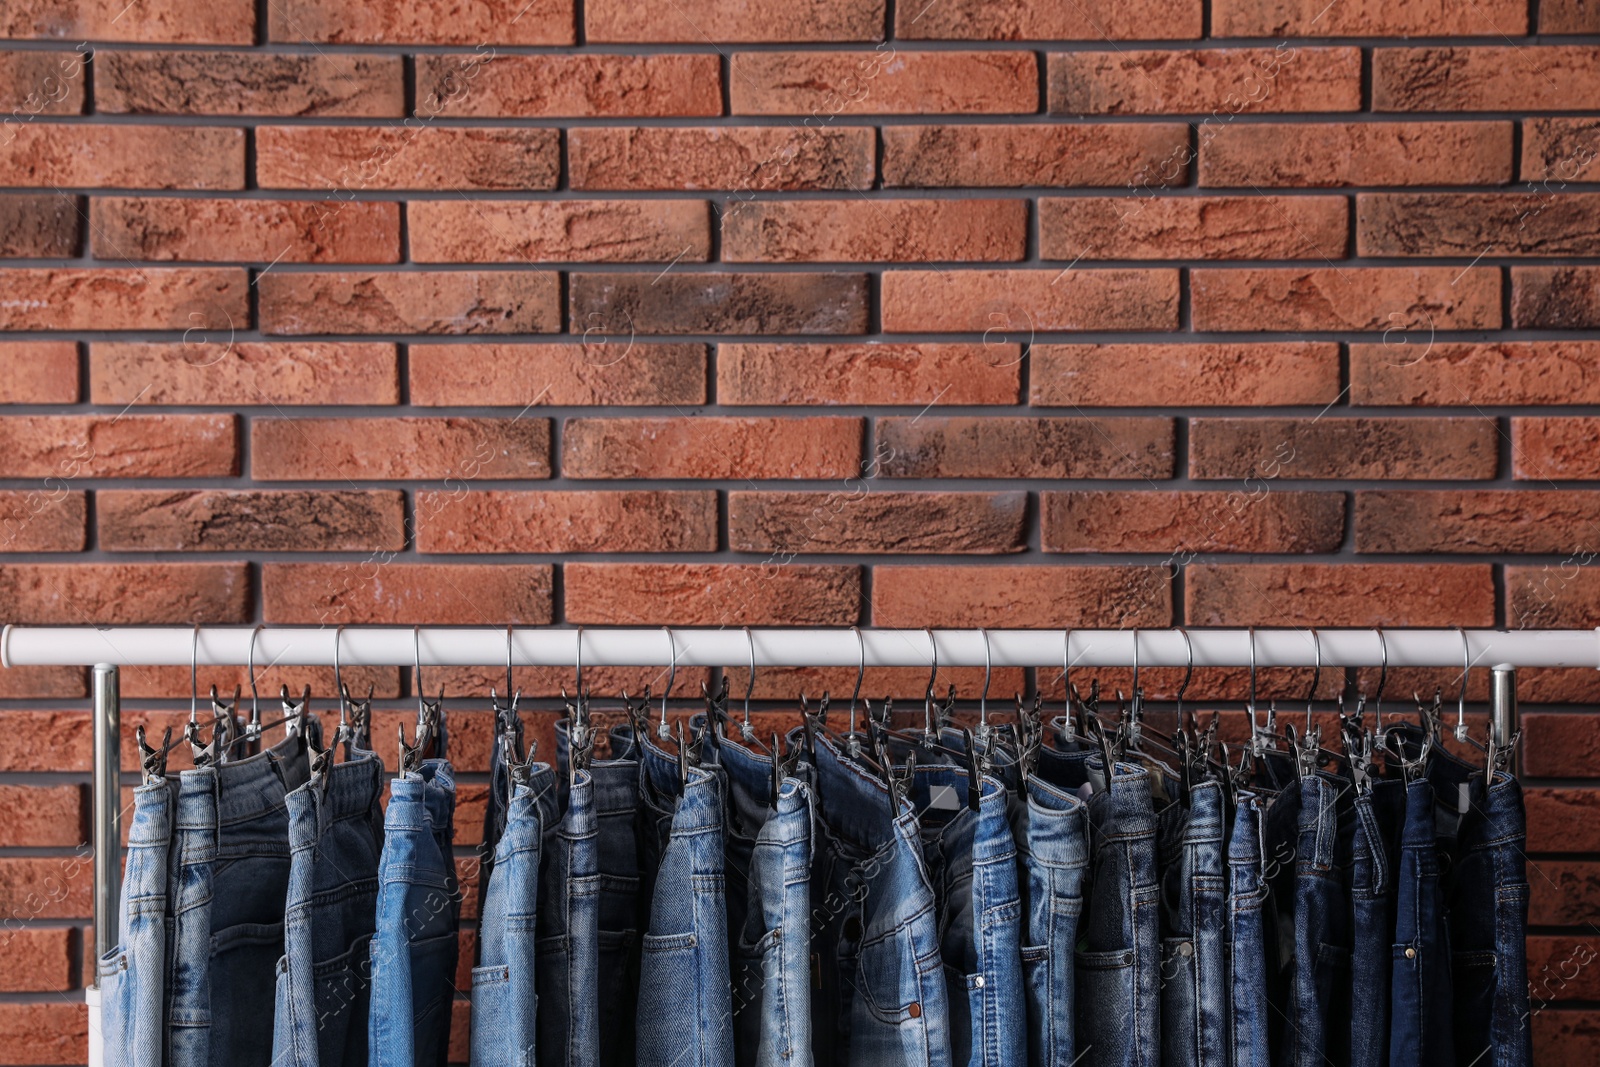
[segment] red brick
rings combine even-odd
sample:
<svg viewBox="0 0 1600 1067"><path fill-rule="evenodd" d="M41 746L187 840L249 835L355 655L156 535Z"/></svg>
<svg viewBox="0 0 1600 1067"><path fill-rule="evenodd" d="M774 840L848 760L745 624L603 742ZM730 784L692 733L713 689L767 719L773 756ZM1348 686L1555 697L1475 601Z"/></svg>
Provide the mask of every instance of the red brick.
<svg viewBox="0 0 1600 1067"><path fill-rule="evenodd" d="M0 552L76 552L85 549L87 541L87 492L65 490L58 484L48 484L43 488L0 491Z"/></svg>
<svg viewBox="0 0 1600 1067"><path fill-rule="evenodd" d="M883 38L884 0L812 3L801 6L777 0L680 0L669 8L641 8L624 0L587 0L584 8L586 39L593 42L687 43L730 42L875 41Z"/></svg>
<svg viewBox="0 0 1600 1067"><path fill-rule="evenodd" d="M251 427L252 474L257 480L333 480L452 479L462 483L478 479L549 478L550 421L539 418L517 419L445 417L389 418L351 418L255 419Z"/></svg>
<svg viewBox="0 0 1600 1067"><path fill-rule="evenodd" d="M289 334L322 333L441 333L452 334L554 332L560 325L559 280L555 272L481 271L266 273L258 278L260 327L264 333Z"/></svg>
<svg viewBox="0 0 1600 1067"><path fill-rule="evenodd" d="M1054 628L1070 626L1163 627L1172 623L1172 595L1166 570L1158 567L1037 565L1033 566L879 566L874 569L872 592L872 625L882 628L965 627Z"/></svg>
<svg viewBox="0 0 1600 1067"><path fill-rule="evenodd" d="M1504 583L1508 622L1515 628L1573 628L1586 629L1600 626L1600 572L1590 566L1599 551L1591 535L1569 548L1561 561L1549 565L1505 566Z"/></svg>
<svg viewBox="0 0 1600 1067"><path fill-rule="evenodd" d="M1504 37L1526 33L1528 26L1527 5L1519 0L1490 0L1486 3L1440 9L1370 0L1328 5L1322 0L1218 0L1212 10L1211 33L1218 37L1346 37L1483 36Z"/></svg>
<svg viewBox="0 0 1600 1067"><path fill-rule="evenodd" d="M1513 267L1511 271L1512 297L1512 325L1519 328L1548 329L1600 328L1600 266L1536 266L1531 267Z"/></svg>
<svg viewBox="0 0 1600 1067"><path fill-rule="evenodd" d="M1027 203L1023 200L865 200L763 201L744 204L724 215L722 226L722 259L732 262L880 261L897 262L936 261L1017 261L1026 257Z"/></svg>
<svg viewBox="0 0 1600 1067"><path fill-rule="evenodd" d="M706 346L697 344L655 344L634 341L630 335L608 337L602 330L585 330L585 344L416 344L409 346L410 403L420 406L503 406L520 408L531 405L699 405L706 401Z"/></svg>
<svg viewBox="0 0 1600 1067"><path fill-rule="evenodd" d="M1595 918L1600 915L1600 863L1580 860L1554 860L1544 859L1535 862L1530 882L1529 923L1536 926L1584 926L1592 929ZM1600 1035L1596 1035L1595 1043L1600 1046Z"/></svg>
<svg viewBox="0 0 1600 1067"><path fill-rule="evenodd" d="M1585 480L1600 479L1600 417L1520 417L1511 419L1514 478L1529 480Z"/></svg>
<svg viewBox="0 0 1600 1067"><path fill-rule="evenodd" d="M1048 552L1242 552L1285 553L1336 552L1343 539L1345 507L1344 494L1294 491L1264 492L1258 489L1229 492L1157 491L1074 491L1041 493L1042 548Z"/></svg>
<svg viewBox="0 0 1600 1067"><path fill-rule="evenodd" d="M393 344L308 342L148 343L95 342L90 348L90 395L95 404L154 405L165 404L246 406L269 405L393 405L399 400L396 348Z"/></svg>
<svg viewBox="0 0 1600 1067"><path fill-rule="evenodd" d="M1031 347L1030 402L1035 407L1163 407L1226 406L1251 407L1329 404L1340 395L1340 358L1337 344L1313 342L1036 345Z"/></svg>
<svg viewBox="0 0 1600 1067"><path fill-rule="evenodd" d="M1025 492L974 493L869 491L867 483L829 492L729 492L729 545L734 551L779 554L784 561L796 554L851 553L911 554L922 553L974 554L1019 552L1026 547L1027 498Z"/></svg>
<svg viewBox="0 0 1600 1067"><path fill-rule="evenodd" d="M109 625L159 623L240 623L247 620L250 600L248 563L83 563L49 564L18 563L0 565L0 615L14 622L47 625Z"/></svg>
<svg viewBox="0 0 1600 1067"><path fill-rule="evenodd" d="M92 747L92 719L88 709L36 711L7 708L0 712L0 772L68 772L89 770ZM6 676L27 669L10 668L0 674Z"/></svg>
<svg viewBox="0 0 1600 1067"><path fill-rule="evenodd" d="M404 547L406 530L403 494L398 491L355 490L335 491L287 490L101 490L96 497L100 548L110 551L343 551L398 550Z"/></svg>
<svg viewBox="0 0 1600 1067"><path fill-rule="evenodd" d="M88 1022L86 1006L81 1002L55 1000L38 1003L0 1003L0 1063L47 1065L85 1063L88 1055Z"/></svg>
<svg viewBox="0 0 1600 1067"><path fill-rule="evenodd" d="M7 931L4 957L0 959L0 992L66 992L72 989L73 929L68 927L21 926Z"/></svg>
<svg viewBox="0 0 1600 1067"><path fill-rule="evenodd" d="M207 51L118 51L98 51L95 58L95 104L97 112L142 114L403 117L405 105L402 58L398 56L364 56L344 54L271 54Z"/></svg>
<svg viewBox="0 0 1600 1067"><path fill-rule="evenodd" d="M1559 1067L1583 1067L1600 1055L1600 1013L1551 1009L1550 1002L1565 999L1590 999L1580 991L1593 988L1598 967L1594 966L1596 951L1593 938L1538 937L1529 937L1528 965L1531 1020L1535 1057L1531 1062Z"/></svg>
<svg viewBox="0 0 1600 1067"><path fill-rule="evenodd" d="M457 1064L467 1062L470 1055L471 1009L470 999L456 999L450 1004L452 1021L449 1046L447 1052L450 1062ZM465 892L465 882L462 890Z"/></svg>
<svg viewBox="0 0 1600 1067"><path fill-rule="evenodd" d="M1190 157L1188 126L1174 123L1096 124L1070 125L938 125L888 126L880 129L883 146L882 174L884 187L1030 187L1115 186L1148 184L1152 174L1160 181L1185 185Z"/></svg>
<svg viewBox="0 0 1600 1067"><path fill-rule="evenodd" d="M859 567L842 565L569 563L564 566L565 618L569 623L671 626L776 625L840 626L859 622L861 587ZM647 603L639 597L642 589L651 590Z"/></svg>
<svg viewBox="0 0 1600 1067"><path fill-rule="evenodd" d="M549 564L427 564L393 563L382 557L355 563L263 563L263 620L272 623L449 625L504 626L547 625L551 622L552 568Z"/></svg>
<svg viewBox="0 0 1600 1067"><path fill-rule="evenodd" d="M705 262L711 252L709 205L703 201L626 200L622 201L475 201L463 200L415 201L406 208L411 256L417 262Z"/></svg>
<svg viewBox="0 0 1600 1067"><path fill-rule="evenodd" d="M0 257L39 258L70 258L77 255L80 245L81 220L79 198L56 194L0 195Z"/></svg>
<svg viewBox="0 0 1600 1067"><path fill-rule="evenodd" d="M1154 330L1178 328L1178 278L1176 270L1151 269L1051 270L976 270L955 272L920 270L888 271L882 277L882 319L885 332L986 332L991 336L1005 332L1001 340L1030 340L1034 330Z"/></svg>
<svg viewBox="0 0 1600 1067"><path fill-rule="evenodd" d="M234 415L9 415L0 417L0 476L18 478L41 477L62 481L80 477L223 477L235 474L238 468L237 421Z"/></svg>
<svg viewBox="0 0 1600 1067"><path fill-rule="evenodd" d="M100 187L170 189L242 189L244 185L244 130L213 127L180 127L96 124L32 124L14 126L9 135L6 153L0 157L0 186L67 188Z"/></svg>
<svg viewBox="0 0 1600 1067"><path fill-rule="evenodd" d="M897 478L1169 478L1174 473L1174 421L1164 417L1048 418L985 416L924 416L886 416L877 421L878 448L875 456L882 477Z"/></svg>
<svg viewBox="0 0 1600 1067"><path fill-rule="evenodd" d="M539 190L556 188L559 172L560 136L558 130L541 128L455 128L419 125L408 127L258 127L256 131L256 181L263 189L303 189L345 194L365 190Z"/></svg>
<svg viewBox="0 0 1600 1067"><path fill-rule="evenodd" d="M1481 490L1463 492L1453 491L1365 491L1356 493L1356 548L1363 553L1478 553L1561 554L1591 538L1600 517L1600 493L1569 490Z"/></svg>
<svg viewBox="0 0 1600 1067"><path fill-rule="evenodd" d="M1143 259L1343 259L1348 243L1348 206L1344 197L1149 197L1105 197L1041 198L1039 202L1040 257L1066 261Z"/></svg>
<svg viewBox="0 0 1600 1067"><path fill-rule="evenodd" d="M336 692L334 668L279 663L255 663L255 676L265 718L285 685L295 695L309 685L314 696L313 711L327 719L337 720L336 706L331 699ZM189 664L179 666L124 668L121 677L122 696L169 699L176 693L187 693L191 680ZM244 711L247 715L251 699L249 666L242 664L234 666L200 666L196 674L202 700L213 685L223 699L231 700L236 688L242 693ZM364 696L370 684L377 699L390 699L401 695L399 668L342 666L339 673L350 692ZM130 769L138 766L130 725L123 725L123 765ZM186 719L187 707L180 712Z"/></svg>
<svg viewBox="0 0 1600 1067"><path fill-rule="evenodd" d="M12 341L0 343L0 404L75 404L80 398L78 346L71 342Z"/></svg>
<svg viewBox="0 0 1600 1067"><path fill-rule="evenodd" d="M1527 849L1533 852L1600 852L1600 794L1600 790L1589 788L1524 787L1527 821ZM1530 939L1529 954L1531 963L1536 953L1547 959L1552 955L1550 942L1556 939ZM1540 714L1539 720L1556 718ZM1530 978L1538 970L1530 966ZM1539 985L1538 979L1534 976L1533 985Z"/></svg>
<svg viewBox="0 0 1600 1067"><path fill-rule="evenodd" d="M1506 111L1587 110L1600 107L1600 66L1596 65L1597 49L1592 45L1522 47L1515 44L1470 47L1375 48L1372 63L1371 108L1375 111Z"/></svg>
<svg viewBox="0 0 1600 1067"><path fill-rule="evenodd" d="M16 667L0 672L0 696L6 699L29 698L72 698L87 695L86 670L80 667L61 666L57 667Z"/></svg>
<svg viewBox="0 0 1600 1067"><path fill-rule="evenodd" d="M1520 175L1527 182L1541 181L1536 191L1547 192L1563 189L1566 183L1583 180L1594 181L1594 175L1600 171L1595 165L1600 152L1600 118L1531 118L1524 120Z"/></svg>
<svg viewBox="0 0 1600 1067"><path fill-rule="evenodd" d="M1186 569L1186 623L1195 626L1444 627L1489 627L1495 623L1493 568L1487 564L1428 564L1282 563L1225 564L1193 563Z"/></svg>
<svg viewBox="0 0 1600 1067"><path fill-rule="evenodd" d="M657 273L575 273L568 276L571 323L616 338L641 333L724 333L747 334L790 333L864 333L868 323L867 275L842 273L696 273L665 271Z"/></svg>
<svg viewBox="0 0 1600 1067"><path fill-rule="evenodd" d="M1371 267L1199 269L1190 272L1195 330L1285 330L1352 330L1387 331L1399 344L1407 330L1422 336L1430 329L1491 329L1500 327L1500 273L1495 267Z"/></svg>
<svg viewBox="0 0 1600 1067"><path fill-rule="evenodd" d="M422 55L416 56L419 111L456 117L668 117L719 116L722 112L719 57L706 53L681 55L517 54L495 55L491 61L480 61L477 55Z"/></svg>
<svg viewBox="0 0 1600 1067"><path fill-rule="evenodd" d="M78 0L68 6L47 0L19 0L0 11L0 37L71 39L168 43L251 44L255 38L255 7L247 0L222 0L218 3L197 7L182 0L149 0L141 3L135 15L131 18L125 0Z"/></svg>
<svg viewBox="0 0 1600 1067"><path fill-rule="evenodd" d="M943 0L931 4L925 0L897 6L895 37L910 39L1048 40L1184 39L1202 35L1202 7L1193 0L1143 0L1137 3L1114 3L1103 0L1065 4L1042 0Z"/></svg>
<svg viewBox="0 0 1600 1067"><path fill-rule="evenodd" d="M1496 420L1479 416L1406 418L1339 417L1310 419L1205 417L1190 419L1190 477L1197 479L1271 479L1341 478L1462 480L1494 478L1497 472L1499 435Z"/></svg>
<svg viewBox="0 0 1600 1067"><path fill-rule="evenodd" d="M876 153L873 130L861 127L813 128L785 126L743 127L718 126L713 128L637 127L582 127L567 131L569 183L576 190L701 190L767 191L813 189L868 189L873 185Z"/></svg>
<svg viewBox="0 0 1600 1067"><path fill-rule="evenodd" d="M1139 114L1208 113L1227 123L1236 114L1355 111L1361 108L1361 51L1354 47L1290 47L1285 44L1274 48L1084 51L1049 55L1049 112L1056 114Z"/></svg>
<svg viewBox="0 0 1600 1067"><path fill-rule="evenodd" d="M83 74L89 50L85 41L75 51L0 51L0 108L10 115L9 122L26 121L37 115L82 115L86 94Z"/></svg>
<svg viewBox="0 0 1600 1067"><path fill-rule="evenodd" d="M872 51L810 52L745 52L732 55L729 76L731 113L738 115L777 115L1034 113L1038 107L1038 66L1033 52L900 51L885 43Z"/></svg>
<svg viewBox="0 0 1600 1067"><path fill-rule="evenodd" d="M1205 130L1199 156L1199 184L1210 187L1301 187L1451 185L1498 185L1512 180L1513 123L1494 121L1444 122L1259 123L1219 125Z"/></svg>
<svg viewBox="0 0 1600 1067"><path fill-rule="evenodd" d="M1351 402L1357 405L1442 406L1527 404L1550 405L1600 403L1600 342L1560 341L1453 343L1413 346L1370 344L1350 345Z"/></svg>
<svg viewBox="0 0 1600 1067"><path fill-rule="evenodd" d="M562 473L570 478L834 479L860 475L862 419L851 417L769 418L749 417L689 417L681 418L573 418L566 421L562 439Z"/></svg>
<svg viewBox="0 0 1600 1067"><path fill-rule="evenodd" d="M804 694L815 700L824 692L831 694L830 721L840 723L847 719L849 696L856 689L857 670L854 666L841 668L782 668L762 667L757 670L752 700L778 700L795 707L795 712L771 712L752 709L752 722L758 723L758 736L768 736L774 727L781 734L788 730L787 720L798 726L796 694ZM890 697L907 702L891 712L893 720L921 725L923 699L929 679L929 668L882 668L869 666L865 672L861 689L862 701ZM934 689L943 694L947 685L955 685L959 694L982 692L984 668L952 668L941 662L938 667ZM1011 700L1008 695L1026 689L1024 670L995 666L991 672L991 699ZM735 702L743 700L749 668L732 665L724 669ZM864 714L864 707L858 705L858 717ZM925 636L918 645L926 650Z"/></svg>
<svg viewBox="0 0 1600 1067"><path fill-rule="evenodd" d="M0 309L0 330L186 330L198 337L206 332L248 328L249 318L246 271L235 268L171 268L140 269L98 268L0 268L0 290L8 295Z"/></svg>
<svg viewBox="0 0 1600 1067"><path fill-rule="evenodd" d="M1357 197L1357 245L1361 256L1477 256L1492 250L1496 256L1534 255L1543 256L1600 254L1600 238L1593 233L1600 224L1600 194L1428 194L1362 194Z"/></svg>
<svg viewBox="0 0 1600 1067"><path fill-rule="evenodd" d="M339 44L522 45L570 45L577 42L573 0L487 0L446 11L395 0L373 0L355 5L332 0L280 0L268 8L268 40L274 42L322 42Z"/></svg>
<svg viewBox="0 0 1600 1067"><path fill-rule="evenodd" d="M1600 673L1592 668L1527 668L1518 671L1519 700L1526 704L1547 703L1600 705Z"/></svg>
<svg viewBox="0 0 1600 1067"><path fill-rule="evenodd" d="M1523 772L1534 777L1584 778L1600 777L1600 717L1592 714L1573 714L1527 711L1521 715ZM1572 847L1560 840L1542 845L1542 850L1567 852L1588 851L1581 847ZM1571 791L1571 796L1587 796L1587 792ZM1530 797L1530 831L1534 806ZM1583 808L1588 811L1592 805L1585 798Z"/></svg>
<svg viewBox="0 0 1600 1067"><path fill-rule="evenodd" d="M0 784L0 847L74 847L86 841L82 788L76 784L43 786Z"/></svg>
<svg viewBox="0 0 1600 1067"><path fill-rule="evenodd" d="M810 345L798 344L719 344L717 356L717 399L721 405L838 404L867 405L1010 405L1017 402L1022 354L1019 344L872 343L856 344Z"/></svg>
<svg viewBox="0 0 1600 1067"><path fill-rule="evenodd" d="M718 504L716 492L651 490L559 492L523 491L470 492L459 488L449 491L424 491L417 494L415 526L418 551L426 553L597 553L622 552L716 552L718 545Z"/></svg>
<svg viewBox="0 0 1600 1067"><path fill-rule="evenodd" d="M102 259L123 257L144 260L232 261L340 263L394 263L400 260L400 206L390 202L347 203L294 200L207 200L187 198L97 197L92 201L91 222L94 252Z"/></svg>
<svg viewBox="0 0 1600 1067"><path fill-rule="evenodd" d="M513 672L513 689L522 693L525 722L532 737L539 739L539 751L549 753L554 745L554 715L529 715L526 702L534 698L558 698L563 688L571 694L575 687L571 664L558 667L516 667ZM656 690L666 679L657 667L599 667L586 662L584 666L584 687L597 694L639 693L647 682ZM428 669L427 676L430 691L442 683L447 693L487 693L491 687L502 694L506 687L504 664L497 666ZM712 677L709 668L687 667L680 663L676 683L679 692L699 693L702 682L708 686ZM617 722L626 718L619 713L620 703L608 701L595 700L594 711L596 721L613 717ZM465 833L458 818L458 834Z"/></svg>
<svg viewBox="0 0 1600 1067"><path fill-rule="evenodd" d="M1593 34L1600 30L1600 8L1591 0L1552 0L1541 4L1539 10L1539 32L1543 34Z"/></svg>

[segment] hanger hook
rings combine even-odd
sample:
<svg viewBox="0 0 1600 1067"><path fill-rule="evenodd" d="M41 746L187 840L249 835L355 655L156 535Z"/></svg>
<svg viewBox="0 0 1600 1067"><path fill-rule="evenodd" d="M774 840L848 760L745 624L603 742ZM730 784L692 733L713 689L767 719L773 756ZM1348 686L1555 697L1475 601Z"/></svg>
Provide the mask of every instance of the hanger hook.
<svg viewBox="0 0 1600 1067"><path fill-rule="evenodd" d="M419 723L426 710L425 692L422 676L422 666L420 660L420 626L415 624L413 629L414 637L414 658L415 680L417 690Z"/></svg>
<svg viewBox="0 0 1600 1067"><path fill-rule="evenodd" d="M675 681L676 661L676 647L674 638L670 627L664 625L662 628L668 638L669 646L669 677L661 695L660 714L658 733L660 737L666 738L671 734L667 722L667 704L669 695Z"/></svg>
<svg viewBox="0 0 1600 1067"><path fill-rule="evenodd" d="M190 719L191 725L197 721L197 666L198 644L200 633L200 626L198 622L193 625L191 655L191 712Z"/></svg>
<svg viewBox="0 0 1600 1067"><path fill-rule="evenodd" d="M1314 645L1315 661L1314 673L1307 699L1306 728L1309 733L1312 724L1313 706L1315 700L1322 667L1322 660L1320 644L1320 637L1316 628L1312 627L1310 631Z"/></svg>
<svg viewBox="0 0 1600 1067"><path fill-rule="evenodd" d="M1465 700L1471 661L1470 647L1464 629L1457 627L1463 648L1463 668L1458 695L1458 711L1455 732L1456 739L1461 742L1467 741L1469 736L1465 716Z"/></svg>
<svg viewBox="0 0 1600 1067"><path fill-rule="evenodd" d="M512 698L513 684L513 626L509 624L506 628L506 682L505 697L509 704Z"/></svg>
<svg viewBox="0 0 1600 1067"><path fill-rule="evenodd" d="M1186 645L1186 673L1178 689L1176 696L1177 711L1180 727L1182 723L1182 708L1183 700L1192 677L1194 666L1192 642L1185 628L1181 627L1175 627L1183 638Z"/></svg>
<svg viewBox="0 0 1600 1067"><path fill-rule="evenodd" d="M247 670L252 696L251 724L253 728L259 729L260 718L259 713L259 697L254 662L254 655L257 637L265 625L257 625L252 632L247 655Z"/></svg>
<svg viewBox="0 0 1600 1067"><path fill-rule="evenodd" d="M1374 715L1375 729L1381 729L1381 700L1386 682L1388 659L1386 636L1382 626L1374 627L1380 643L1381 664L1379 681L1374 697Z"/></svg>
<svg viewBox="0 0 1600 1067"><path fill-rule="evenodd" d="M1139 682L1139 643L1140 627L1134 627L1132 635L1133 639L1132 666L1133 672L1131 686L1134 711L1136 715L1141 702Z"/></svg>
<svg viewBox="0 0 1600 1067"><path fill-rule="evenodd" d="M858 698L863 684L865 667L865 659L864 638L858 625L850 627L858 639L858 676L852 695L850 705L850 729L853 734L855 730L855 712Z"/></svg>
<svg viewBox="0 0 1600 1067"><path fill-rule="evenodd" d="M990 643L986 628L980 628L979 632L984 644L985 662L985 672L983 688L980 697L980 712L979 721L980 739L987 736L987 695L989 691L992 667Z"/></svg>
<svg viewBox="0 0 1600 1067"><path fill-rule="evenodd" d="M342 679L340 648L342 633L345 627L342 623L336 629L334 648L334 664L336 689L338 693L340 721L341 727L347 723L347 695Z"/></svg>
<svg viewBox="0 0 1600 1067"><path fill-rule="evenodd" d="M1063 680L1065 709L1070 723L1070 719L1072 711L1072 688L1070 684L1070 641L1073 631L1072 627L1063 630L1063 669L1062 676Z"/></svg>
<svg viewBox="0 0 1600 1067"><path fill-rule="evenodd" d="M754 641L751 628L746 625L743 629L747 639L749 664L746 690L743 702L743 714L745 730L747 737L750 731L751 717L750 704L753 692L754 681L756 670Z"/></svg>
<svg viewBox="0 0 1600 1067"><path fill-rule="evenodd" d="M937 644L931 629L924 628L929 639L931 652L931 666L930 675L925 692L925 706L924 711L925 721L924 732L926 737L934 737L932 722L932 706L934 698L934 689L938 671Z"/></svg>

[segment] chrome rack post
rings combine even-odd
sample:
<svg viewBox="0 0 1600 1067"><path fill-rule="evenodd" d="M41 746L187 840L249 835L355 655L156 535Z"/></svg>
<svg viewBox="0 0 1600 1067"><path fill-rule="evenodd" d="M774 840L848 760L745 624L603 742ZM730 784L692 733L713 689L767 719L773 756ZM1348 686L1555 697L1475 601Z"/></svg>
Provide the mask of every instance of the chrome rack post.
<svg viewBox="0 0 1600 1067"><path fill-rule="evenodd" d="M92 818L94 895L93 899L95 955L96 961L116 945L118 937L118 907L120 880L120 717L119 667L102 663L93 667L93 814ZM97 974L92 981L98 985Z"/></svg>
<svg viewBox="0 0 1600 1067"><path fill-rule="evenodd" d="M1517 668L1513 665L1503 663L1493 666L1491 675L1492 732L1496 743L1502 750L1516 734L1518 726L1518 715L1516 685ZM1512 750L1509 766L1514 775L1520 771L1519 750Z"/></svg>

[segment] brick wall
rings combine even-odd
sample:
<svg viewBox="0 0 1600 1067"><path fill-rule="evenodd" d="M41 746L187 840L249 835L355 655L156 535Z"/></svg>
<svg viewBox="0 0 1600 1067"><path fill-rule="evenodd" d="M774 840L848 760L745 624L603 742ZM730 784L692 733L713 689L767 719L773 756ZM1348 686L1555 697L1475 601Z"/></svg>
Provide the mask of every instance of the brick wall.
<svg viewBox="0 0 1600 1067"><path fill-rule="evenodd" d="M384 0L0 0L0 474L0 620L41 623L372 623L978 626L1595 626L1600 617L1600 234L1600 7L1588 0L1433 5L1352 0L715 0L490 0L446 6ZM85 676L72 668L0 671L0 1064L82 1063L88 903ZM1530 947L1540 1064L1600 1060L1600 726L1596 672L1524 672L1535 934ZM439 672L456 706L464 846L478 835L492 670ZM186 670L127 671L128 725L185 716ZM754 694L769 709L855 681L852 671L760 672ZM400 670L361 670L386 703L378 736L389 745L409 687ZM1243 671L1198 676L1189 697L1237 709ZM1061 691L1055 672L999 671L994 692ZM272 670L261 688L309 683L325 709L329 671ZM867 693L920 694L919 671L869 673ZM1264 691L1298 701L1310 675L1263 676ZM1392 671L1390 699L1452 678ZM566 672L523 671L527 692L552 698ZM641 672L594 671L600 691L642 685ZM1324 672L1322 697L1377 679ZM243 672L217 669L199 680L231 689ZM974 696L982 672L954 671L951 679ZM679 671L684 695L715 676Z"/></svg>

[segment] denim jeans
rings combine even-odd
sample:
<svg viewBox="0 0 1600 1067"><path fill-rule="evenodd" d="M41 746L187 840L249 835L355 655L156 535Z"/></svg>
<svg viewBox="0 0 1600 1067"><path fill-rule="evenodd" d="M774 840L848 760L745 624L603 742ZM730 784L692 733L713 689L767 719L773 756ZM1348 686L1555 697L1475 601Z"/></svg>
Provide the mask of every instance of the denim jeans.
<svg viewBox="0 0 1600 1067"><path fill-rule="evenodd" d="M537 965L537 923L542 907L540 870L547 828L555 821L554 776L547 764L534 767L528 786L518 785L505 808L505 821L498 841L479 924L479 965L472 970L471 1063L499 1067L533 1067L542 1057L537 1057L540 976Z"/></svg>
<svg viewBox="0 0 1600 1067"><path fill-rule="evenodd" d="M1160 1013L1159 900L1155 848L1156 825L1148 770L1129 764L1116 764L1107 783L1105 767L1091 759L1086 768L1097 789L1088 804L1092 861L1092 891L1076 961L1078 1041L1088 1067L1156 1067L1160 1062Z"/></svg>
<svg viewBox="0 0 1600 1067"><path fill-rule="evenodd" d="M425 759L417 770L391 781L380 864L376 930L372 943L371 991L372 1007L369 1017L370 1064L374 1067L444 1067L448 1053L459 946L458 934L461 897L453 856L453 821L456 793L453 770L446 759Z"/></svg>
<svg viewBox="0 0 1600 1067"><path fill-rule="evenodd" d="M1157 815L1159 868L1163 888L1161 986L1162 1062L1170 1067L1227 1067L1229 989L1225 935L1227 908L1223 785L1207 780L1191 787L1187 805L1177 801Z"/></svg>
<svg viewBox="0 0 1600 1067"><path fill-rule="evenodd" d="M162 1067L164 1040L164 978L168 915L168 869L177 782L164 778L135 789L119 908L119 936L117 946L97 961L98 983L101 990L101 1023L107 1064L123 1067Z"/></svg>
<svg viewBox="0 0 1600 1067"><path fill-rule="evenodd" d="M1394 910L1401 830L1406 802L1405 783L1397 778L1372 781L1370 789L1357 795L1354 802L1356 829L1351 867L1351 907L1352 915L1350 1040L1352 1067L1387 1067L1395 916Z"/></svg>
<svg viewBox="0 0 1600 1067"><path fill-rule="evenodd" d="M367 1062L371 940L376 926L380 858L383 845L383 816L379 806L383 772L381 761L371 751L355 750L350 761L332 765L321 780L308 783L287 794L291 859L284 928L285 952L277 967L276 1003L272 1046L274 1067L354 1067Z"/></svg>
<svg viewBox="0 0 1600 1067"><path fill-rule="evenodd" d="M1397 880L1396 919L1391 994L1390 1062L1397 1067L1442 1067L1455 1064L1451 1027L1450 951L1440 881L1434 789L1427 780L1417 780L1406 785L1406 803Z"/></svg>
<svg viewBox="0 0 1600 1067"><path fill-rule="evenodd" d="M540 798L540 820L545 826L542 852L529 861L540 869L536 917L537 945L536 949L537 1031L540 1062L555 1067L594 1067L600 1063L599 946L598 931L600 884L597 822L594 805L594 781L590 771L578 770L565 790L546 788L535 778L534 791ZM557 822L553 803L544 799L564 791L566 807ZM505 1059L492 1062L524 1062Z"/></svg>
<svg viewBox="0 0 1600 1067"><path fill-rule="evenodd" d="M1267 993L1268 978L1264 918L1267 890L1263 875L1263 831L1260 801L1253 793L1243 792L1238 797L1228 849L1229 893L1230 1041L1233 1067L1270 1067L1269 1008Z"/></svg>
<svg viewBox="0 0 1600 1067"><path fill-rule="evenodd" d="M236 1064L265 1066L271 1058L272 1018L259 1008L273 997L274 964L284 954L283 925L290 866L286 793L304 784L309 774L308 750L304 739L292 735L259 755L181 773L169 874L169 900L172 913L167 951L167 1059L170 1067L223 1067Z"/></svg>

